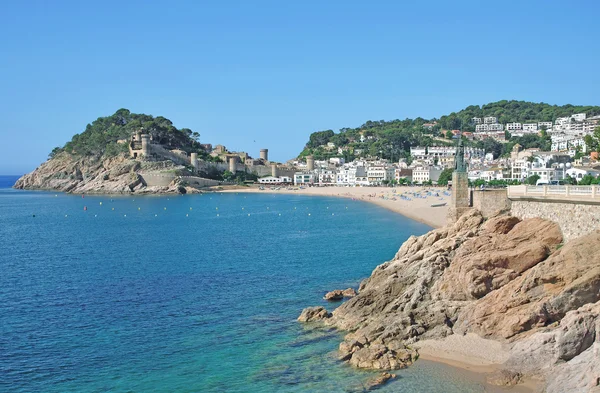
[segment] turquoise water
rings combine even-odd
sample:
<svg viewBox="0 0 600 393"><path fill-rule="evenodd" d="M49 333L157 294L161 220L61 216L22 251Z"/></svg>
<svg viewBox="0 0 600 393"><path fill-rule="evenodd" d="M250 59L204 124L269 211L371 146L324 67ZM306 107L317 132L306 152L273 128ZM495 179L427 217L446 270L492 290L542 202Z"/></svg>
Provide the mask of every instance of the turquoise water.
<svg viewBox="0 0 600 393"><path fill-rule="evenodd" d="M342 199L262 194L216 194L161 197L132 197L82 196L0 189L0 391L13 392L337 392L362 391L362 384L375 373L356 370L336 360L335 351L342 335L330 329L308 327L295 321L303 307L324 304L321 298L327 290L355 286L378 264L391 258L408 235L424 233L428 227L363 202ZM414 367L397 372L399 378L378 391L385 392L482 392L485 388L452 369L435 363L420 361ZM15 181L0 177L0 183L11 184Z"/></svg>

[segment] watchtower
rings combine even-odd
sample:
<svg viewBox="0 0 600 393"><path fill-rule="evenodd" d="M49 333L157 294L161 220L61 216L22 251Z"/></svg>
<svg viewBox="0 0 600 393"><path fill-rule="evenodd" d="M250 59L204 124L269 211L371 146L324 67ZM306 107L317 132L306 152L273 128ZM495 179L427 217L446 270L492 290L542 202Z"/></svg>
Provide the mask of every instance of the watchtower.
<svg viewBox="0 0 600 393"><path fill-rule="evenodd" d="M314 157L311 155L307 156L306 155L307 169L310 171L314 170Z"/></svg>
<svg viewBox="0 0 600 393"><path fill-rule="evenodd" d="M144 158L147 159L150 157L150 135L146 134L141 134L142 149L142 153Z"/></svg>
<svg viewBox="0 0 600 393"><path fill-rule="evenodd" d="M194 152L193 151L190 155L190 163L193 167L195 172L199 171L198 170L198 153Z"/></svg>
<svg viewBox="0 0 600 393"><path fill-rule="evenodd" d="M261 149L260 152L260 158L264 160L264 161L268 161L268 149Z"/></svg>
<svg viewBox="0 0 600 393"><path fill-rule="evenodd" d="M276 163L272 163L271 166L271 175L274 177L278 177L278 170L277 165Z"/></svg>

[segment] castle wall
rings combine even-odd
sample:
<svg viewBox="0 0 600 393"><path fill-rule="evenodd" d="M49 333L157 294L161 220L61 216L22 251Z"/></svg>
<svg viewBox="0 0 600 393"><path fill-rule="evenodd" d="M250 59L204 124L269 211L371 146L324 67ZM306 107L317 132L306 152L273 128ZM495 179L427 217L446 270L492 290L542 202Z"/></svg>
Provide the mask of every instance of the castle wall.
<svg viewBox="0 0 600 393"><path fill-rule="evenodd" d="M547 199L533 198L521 198L511 198L511 214L521 219L538 217L555 222L560 225L565 241L567 241L588 234L600 228L600 202L594 201L563 201Z"/></svg>

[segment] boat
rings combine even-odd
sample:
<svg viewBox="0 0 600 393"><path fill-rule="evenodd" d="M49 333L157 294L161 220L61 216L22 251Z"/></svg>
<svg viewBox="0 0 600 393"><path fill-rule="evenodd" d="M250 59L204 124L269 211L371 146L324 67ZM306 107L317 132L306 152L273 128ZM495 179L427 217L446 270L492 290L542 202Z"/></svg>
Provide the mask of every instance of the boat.
<svg viewBox="0 0 600 393"><path fill-rule="evenodd" d="M434 207L442 207L446 205L445 201L444 203L432 204L429 206Z"/></svg>

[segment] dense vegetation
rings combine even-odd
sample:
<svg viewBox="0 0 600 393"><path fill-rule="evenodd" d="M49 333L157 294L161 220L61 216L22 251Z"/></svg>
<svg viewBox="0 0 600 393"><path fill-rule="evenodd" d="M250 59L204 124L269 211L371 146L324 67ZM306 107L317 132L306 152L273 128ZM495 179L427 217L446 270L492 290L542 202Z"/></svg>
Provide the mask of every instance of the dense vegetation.
<svg viewBox="0 0 600 393"><path fill-rule="evenodd" d="M188 152L196 151L203 154L199 141L200 134L187 128L177 129L170 120L161 116L155 117L149 115L132 113L126 109L118 109L113 115L99 118L87 126L84 132L74 135L71 141L67 142L63 148L55 148L50 154L50 158L63 151L76 155L97 156L114 156L128 151L127 144L118 144L117 141L121 139L128 139L137 131L143 128L143 132L151 135L153 140L170 149L177 148Z"/></svg>
<svg viewBox="0 0 600 393"><path fill-rule="evenodd" d="M358 156L376 156L396 161L400 158L409 158L410 147L421 146L437 146L453 144L451 130L458 129L465 131L474 131L475 127L471 119L475 117L496 116L501 123L522 122L554 121L558 117L564 117L584 112L589 116L600 115L600 106L579 106L569 105L559 106L542 103L504 100L480 106L474 105L457 112L434 119L427 120L422 118L386 121L369 121L356 128L341 128L337 134L332 129L313 133L299 157L312 154L317 159L327 159L333 157L344 157L348 162ZM512 137L507 133L508 143L501 143L491 139L471 142L465 141L466 145L483 148L488 152L494 153L495 158L509 154L516 142L526 148L538 148L549 151L551 143L549 136L542 131L541 135L531 134L520 137ZM422 125L434 122L438 123L430 128ZM334 144L335 148L326 146L330 142ZM338 152L338 147L342 147L342 153Z"/></svg>

